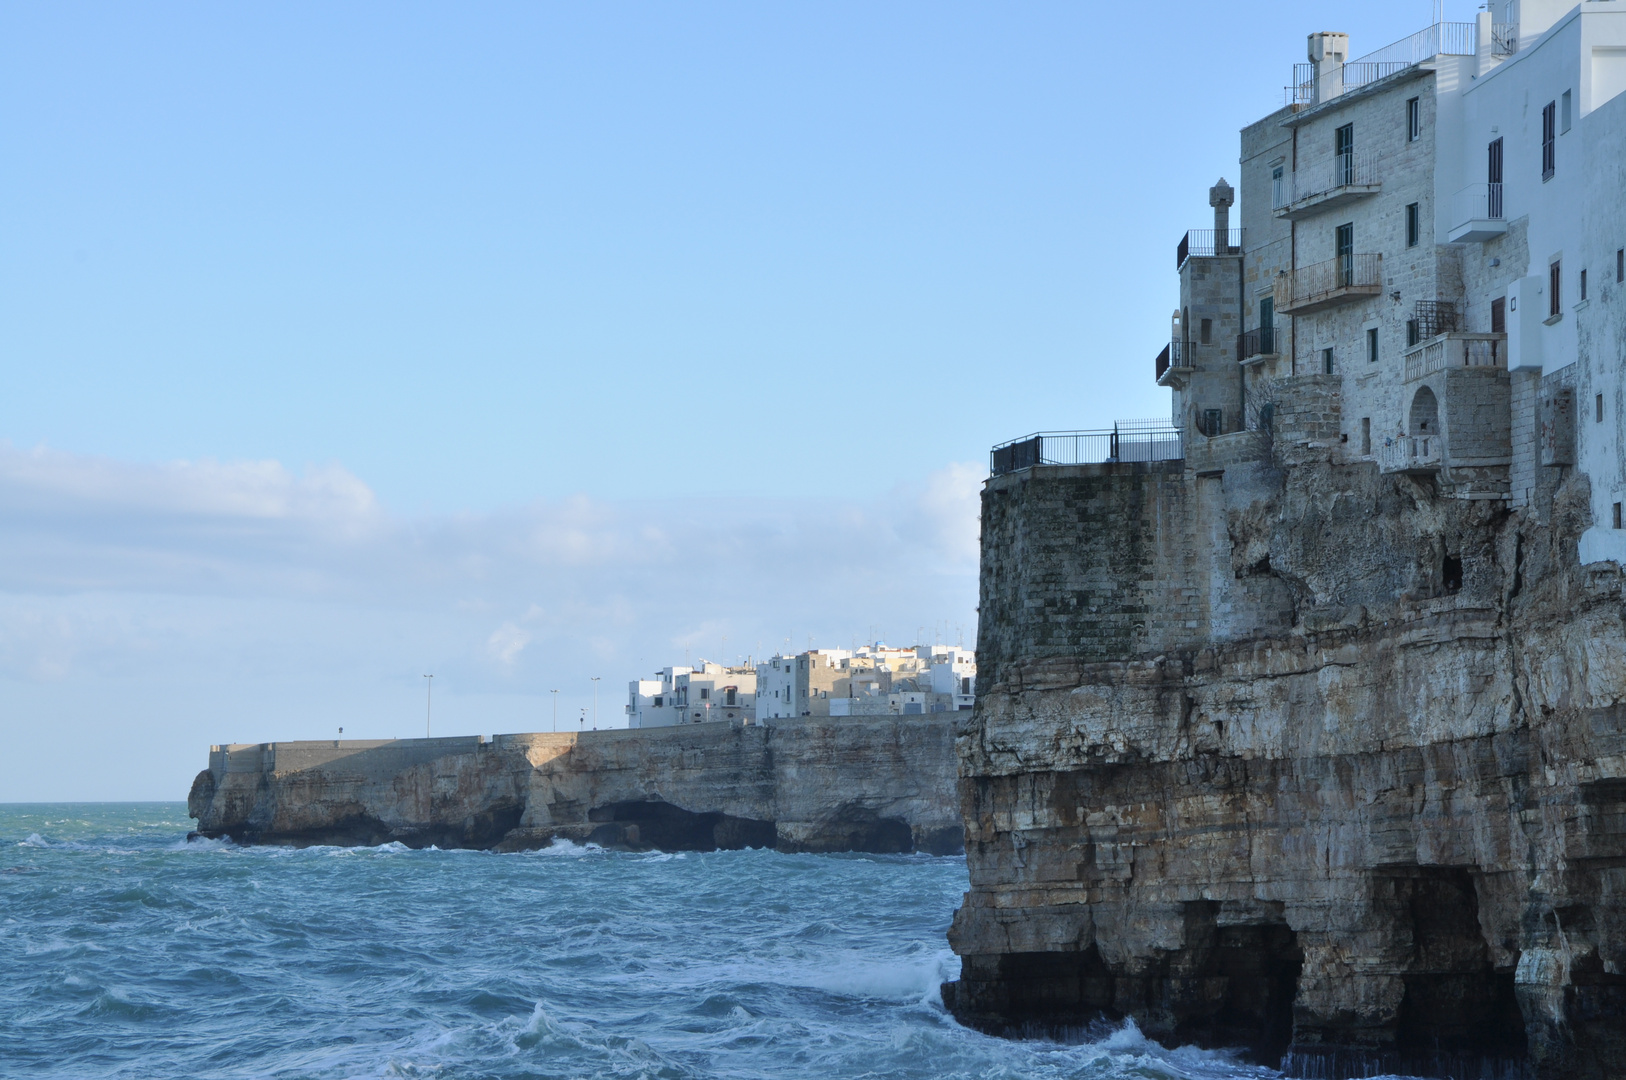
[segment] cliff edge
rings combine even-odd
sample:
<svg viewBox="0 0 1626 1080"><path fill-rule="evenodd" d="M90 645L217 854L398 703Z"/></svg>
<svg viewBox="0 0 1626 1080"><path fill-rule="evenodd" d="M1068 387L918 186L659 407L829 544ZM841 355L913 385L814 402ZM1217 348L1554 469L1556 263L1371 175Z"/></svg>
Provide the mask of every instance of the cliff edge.
<svg viewBox="0 0 1626 1080"><path fill-rule="evenodd" d="M789 722L771 727L720 722L635 730L376 741L314 741L216 746L192 786L187 805L201 835L270 844L381 844L518 850L546 846L557 839L669 851L773 846L781 850L957 853L963 849L955 787L954 722L948 714L913 717Z"/></svg>
<svg viewBox="0 0 1626 1080"><path fill-rule="evenodd" d="M1381 474L1373 462L1342 460L1336 438L1337 386L1331 376L1298 376L1277 385L1275 429L1193 440L1185 461L1024 468L989 480L983 493L979 700L958 745L971 887L950 932L963 972L942 994L961 1021L1001 1034L1078 1028L1101 1016L1133 1016L1148 1035L1171 1044L1238 1046L1298 1077L1378 1075L1600 1077L1626 1075L1626 598L1620 566L1578 564L1576 539L1590 522L1585 477L1552 467L1525 510L1451 491L1431 475Z"/></svg>

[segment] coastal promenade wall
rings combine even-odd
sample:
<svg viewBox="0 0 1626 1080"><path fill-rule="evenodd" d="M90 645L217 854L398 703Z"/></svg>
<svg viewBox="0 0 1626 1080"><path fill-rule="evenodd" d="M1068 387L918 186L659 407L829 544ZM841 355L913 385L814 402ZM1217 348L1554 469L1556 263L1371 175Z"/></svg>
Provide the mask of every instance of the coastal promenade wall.
<svg viewBox="0 0 1626 1080"><path fill-rule="evenodd" d="M963 841L955 790L954 714L929 714L904 718L802 719L769 726L714 722L665 728L372 741L330 740L216 746L192 787L188 805L202 835L260 843L408 844L516 850L550 845L555 839L680 851L765 846L791 851L959 852Z"/></svg>

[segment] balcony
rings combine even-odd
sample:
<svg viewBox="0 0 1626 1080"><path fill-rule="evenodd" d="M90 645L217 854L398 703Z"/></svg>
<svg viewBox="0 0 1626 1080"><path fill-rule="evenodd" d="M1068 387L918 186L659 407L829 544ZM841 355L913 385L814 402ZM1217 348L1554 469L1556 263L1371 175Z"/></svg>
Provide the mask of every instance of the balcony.
<svg viewBox="0 0 1626 1080"><path fill-rule="evenodd" d="M1378 179L1375 154L1350 152L1335 155L1295 171L1273 190L1273 211L1276 217L1295 221L1311 215L1344 207L1360 199L1379 193L1382 185Z"/></svg>
<svg viewBox="0 0 1626 1080"><path fill-rule="evenodd" d="M1161 386L1170 386L1183 387L1185 378L1195 369L1196 355L1201 347L1196 343L1175 340L1162 350L1156 359L1156 381Z"/></svg>
<svg viewBox="0 0 1626 1080"><path fill-rule="evenodd" d="M1377 448L1380 473L1412 473L1416 474L1437 472L1441 466L1444 453L1444 439L1439 435L1410 436L1399 435L1387 438L1383 445Z"/></svg>
<svg viewBox="0 0 1626 1080"><path fill-rule="evenodd" d="M1375 253L1354 253L1307 266L1279 276L1276 284L1275 311L1285 314L1297 314L1317 311L1378 296L1382 288L1381 254Z"/></svg>
<svg viewBox="0 0 1626 1080"><path fill-rule="evenodd" d="M1305 63L1295 64L1292 84L1286 87L1284 104L1298 110L1309 108L1419 64L1437 55L1475 55L1477 48L1477 24L1470 22L1440 22L1384 48L1341 65L1331 65L1318 75L1314 64ZM1510 24L1494 24L1491 54L1499 58L1512 55L1517 49L1517 26Z"/></svg>
<svg viewBox="0 0 1626 1080"><path fill-rule="evenodd" d="M1422 343L1406 351L1404 381L1410 383L1451 368L1507 368L1506 335L1451 332Z"/></svg>
<svg viewBox="0 0 1626 1080"><path fill-rule="evenodd" d="M1216 230L1189 230L1177 245L1177 270L1185 265L1189 257L1204 257L1241 256L1243 246L1243 229L1229 229L1226 236L1220 237Z"/></svg>
<svg viewBox="0 0 1626 1080"><path fill-rule="evenodd" d="M1278 355L1278 338L1281 332L1275 327L1263 327L1247 331L1238 336L1237 355L1238 362L1245 364L1270 359Z"/></svg>
<svg viewBox="0 0 1626 1080"><path fill-rule="evenodd" d="M1448 233L1448 243L1481 243L1505 234L1508 226L1504 215L1502 183L1483 183L1469 186L1458 191L1451 199L1451 227Z"/></svg>
<svg viewBox="0 0 1626 1080"><path fill-rule="evenodd" d="M1034 433L996 446L991 450L990 475L997 476L1039 466L1169 461L1183 458L1182 434L1166 419L1117 421L1112 429Z"/></svg>

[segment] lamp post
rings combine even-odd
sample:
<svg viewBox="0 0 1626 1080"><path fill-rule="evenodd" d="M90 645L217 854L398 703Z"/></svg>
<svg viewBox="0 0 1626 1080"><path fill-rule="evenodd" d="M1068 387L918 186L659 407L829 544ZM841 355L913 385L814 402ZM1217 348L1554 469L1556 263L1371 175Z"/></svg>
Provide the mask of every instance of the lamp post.
<svg viewBox="0 0 1626 1080"><path fill-rule="evenodd" d="M598 683L601 677L590 677L593 684L593 722L594 730L597 731L597 701Z"/></svg>
<svg viewBox="0 0 1626 1080"><path fill-rule="evenodd" d="M430 673L423 676L429 681L426 685L426 738L430 738L430 725L432 706L432 680L434 676Z"/></svg>
<svg viewBox="0 0 1626 1080"><path fill-rule="evenodd" d="M557 733L558 690L554 689L549 692L553 695L553 705L552 728L553 732Z"/></svg>

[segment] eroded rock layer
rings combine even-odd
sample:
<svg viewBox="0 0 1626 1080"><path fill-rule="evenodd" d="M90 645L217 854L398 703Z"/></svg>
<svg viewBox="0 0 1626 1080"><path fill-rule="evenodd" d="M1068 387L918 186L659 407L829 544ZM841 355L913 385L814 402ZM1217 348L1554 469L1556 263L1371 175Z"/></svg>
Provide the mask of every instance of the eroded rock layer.
<svg viewBox="0 0 1626 1080"><path fill-rule="evenodd" d="M786 851L959 852L963 843L955 792L954 723L949 716L787 722L774 727L712 723L655 729L435 739L248 744L213 748L208 768L195 779L188 803L201 835L260 843L408 844L517 850L550 845L556 838L628 847L684 851L773 846Z"/></svg>
<svg viewBox="0 0 1626 1080"><path fill-rule="evenodd" d="M1587 524L1585 480L1554 467L1528 510L1508 511L1502 501L1456 498L1433 478L1383 474L1293 430L1292 402L1328 398L1311 376L1281 390L1286 425L1205 441L1203 462L1035 468L991 479L984 493L979 702L958 745L971 888L950 932L963 975L943 991L961 1020L999 1033L1081 1027L1100 1017L1133 1016L1148 1034L1170 1043L1241 1047L1295 1075L1626 1076L1626 628L1620 567L1578 564L1575 539Z"/></svg>

